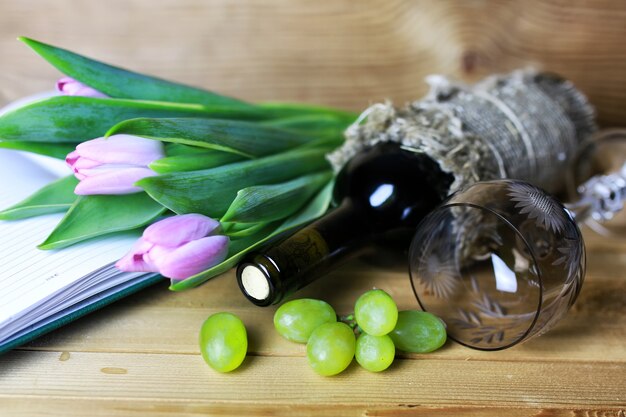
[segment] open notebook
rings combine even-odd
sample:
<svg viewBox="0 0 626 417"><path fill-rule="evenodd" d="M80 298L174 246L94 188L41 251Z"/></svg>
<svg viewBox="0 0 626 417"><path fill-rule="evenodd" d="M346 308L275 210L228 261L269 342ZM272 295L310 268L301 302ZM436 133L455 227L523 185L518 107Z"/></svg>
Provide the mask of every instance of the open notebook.
<svg viewBox="0 0 626 417"><path fill-rule="evenodd" d="M162 278L154 274L120 272L112 264L129 250L137 238L137 234L116 235L89 241L56 251L43 251L36 248L54 228L64 214L51 214L34 218L14 221L0 221L0 352L4 352L29 341L74 319L158 281ZM49 182L70 172L61 173L59 169L43 159L37 160L15 151L0 150L0 210L20 201Z"/></svg>

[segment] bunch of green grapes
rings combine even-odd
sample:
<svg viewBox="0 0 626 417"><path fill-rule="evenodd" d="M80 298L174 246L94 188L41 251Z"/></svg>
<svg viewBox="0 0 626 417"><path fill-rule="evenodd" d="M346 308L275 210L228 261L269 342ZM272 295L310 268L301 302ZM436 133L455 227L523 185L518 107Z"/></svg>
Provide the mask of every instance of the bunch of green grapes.
<svg viewBox="0 0 626 417"><path fill-rule="evenodd" d="M373 372L383 371L393 363L396 349L407 352L424 353L434 351L446 342L445 326L439 318L427 312L408 310L399 312L393 298L383 290L375 289L362 294L356 302L353 315L344 318L349 324L338 320L333 308L325 301L310 299L298 299L283 304L274 314L274 326L281 335L291 341L307 344L307 357L312 368L318 373L325 376L335 375L346 369L355 357L362 367ZM231 313L222 312L210 316L204 323L200 332L200 350L205 361L214 369L220 372L229 372L239 367L245 358L248 346L246 329L242 321Z"/></svg>
<svg viewBox="0 0 626 417"><path fill-rule="evenodd" d="M390 295L378 288L362 294L355 304L354 315L348 316L347 320L351 325L338 321L336 313L329 304L321 300L305 299L293 300L282 305L274 314L274 326L281 335L291 341L307 344L307 357L312 368L318 373L325 376L337 375L348 367L354 357L363 368L373 372L378 372L387 369L394 360L396 348L403 351L422 353L434 351L443 345L446 340L445 326L441 320L430 313L419 311L398 311L396 304ZM356 325L357 337L353 329Z"/></svg>

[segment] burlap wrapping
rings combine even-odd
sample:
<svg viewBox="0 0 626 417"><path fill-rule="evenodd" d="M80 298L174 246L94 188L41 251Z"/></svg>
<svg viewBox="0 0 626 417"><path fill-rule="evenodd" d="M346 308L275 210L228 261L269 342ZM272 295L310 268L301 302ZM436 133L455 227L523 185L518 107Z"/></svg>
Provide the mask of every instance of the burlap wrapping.
<svg viewBox="0 0 626 417"><path fill-rule="evenodd" d="M580 146L596 129L593 110L584 96L568 81L552 75L529 70L519 70L507 75L489 77L472 86L455 83L442 76L431 76L427 80L432 89L424 99L411 103L402 108L395 108L389 103L374 104L345 132L346 143L327 157L337 171L356 153L381 141L393 141L418 152L423 152L436 161L444 171L453 175L455 180L448 191L451 193L476 181L509 178L526 180L549 191L557 191L562 185L564 175Z"/></svg>

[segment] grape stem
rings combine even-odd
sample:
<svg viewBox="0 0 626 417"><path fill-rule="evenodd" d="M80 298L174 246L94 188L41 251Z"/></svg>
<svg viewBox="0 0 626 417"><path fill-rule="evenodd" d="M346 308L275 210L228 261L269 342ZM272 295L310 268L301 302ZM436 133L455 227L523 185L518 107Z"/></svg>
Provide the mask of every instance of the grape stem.
<svg viewBox="0 0 626 417"><path fill-rule="evenodd" d="M358 325L355 318L354 313L351 313L347 315L343 315L339 316L339 321L344 323L348 325L354 331L357 336L362 332L361 328Z"/></svg>

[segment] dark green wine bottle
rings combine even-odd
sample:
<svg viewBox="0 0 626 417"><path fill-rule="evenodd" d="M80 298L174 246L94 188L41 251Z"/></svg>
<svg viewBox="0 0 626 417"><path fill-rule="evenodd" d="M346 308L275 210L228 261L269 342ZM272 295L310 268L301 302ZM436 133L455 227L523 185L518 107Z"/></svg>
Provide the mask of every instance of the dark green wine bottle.
<svg viewBox="0 0 626 417"><path fill-rule="evenodd" d="M441 203L453 181L452 176L441 171L438 164L426 155L390 142L383 142L361 152L351 159L337 176L333 197L337 207L318 220L288 236L280 238L260 252L251 253L240 262L237 269L237 279L240 287L246 297L255 304L262 306L278 303L287 296L317 279L347 259L381 246L398 250L407 250L417 225L426 214Z"/></svg>

